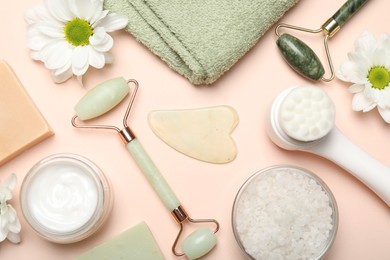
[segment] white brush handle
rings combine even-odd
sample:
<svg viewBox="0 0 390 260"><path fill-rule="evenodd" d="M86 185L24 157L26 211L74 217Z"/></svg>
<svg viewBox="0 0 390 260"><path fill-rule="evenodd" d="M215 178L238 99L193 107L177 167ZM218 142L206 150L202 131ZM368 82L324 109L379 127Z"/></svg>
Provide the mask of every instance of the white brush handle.
<svg viewBox="0 0 390 260"><path fill-rule="evenodd" d="M389 207L390 205L390 168L384 165L369 155L343 135L335 126L328 135L312 146L303 148L304 151L311 152L326 158L334 162L349 172L363 183L379 196Z"/></svg>
<svg viewBox="0 0 390 260"><path fill-rule="evenodd" d="M172 211L180 206L180 202L179 201L168 184L155 165L143 147L137 139L133 139L132 141L126 144L126 147L144 174L167 208Z"/></svg>

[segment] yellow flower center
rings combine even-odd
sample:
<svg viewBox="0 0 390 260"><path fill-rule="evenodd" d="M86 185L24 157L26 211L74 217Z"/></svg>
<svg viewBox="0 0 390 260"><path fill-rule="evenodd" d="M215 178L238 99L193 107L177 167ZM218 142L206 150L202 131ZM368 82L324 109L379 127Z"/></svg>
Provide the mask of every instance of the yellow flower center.
<svg viewBox="0 0 390 260"><path fill-rule="evenodd" d="M367 77L370 82L371 83L373 88L379 89L381 90L388 86L390 82L390 73L388 69L383 66L375 66L370 69L370 70Z"/></svg>
<svg viewBox="0 0 390 260"><path fill-rule="evenodd" d="M79 46L88 45L89 43L89 38L93 33L93 31L89 23L85 20L78 18L76 18L66 23L64 30L66 40L71 44L75 46Z"/></svg>

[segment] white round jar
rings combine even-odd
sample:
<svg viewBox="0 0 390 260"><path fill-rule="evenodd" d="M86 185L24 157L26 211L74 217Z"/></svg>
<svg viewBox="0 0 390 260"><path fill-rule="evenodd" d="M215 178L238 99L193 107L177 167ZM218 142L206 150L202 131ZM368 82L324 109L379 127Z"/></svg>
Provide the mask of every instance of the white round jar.
<svg viewBox="0 0 390 260"><path fill-rule="evenodd" d="M44 238L50 241L63 244L72 243L79 241L86 238L91 235L99 229L110 213L112 207L113 197L110 186L109 181L99 167L84 157L73 154L56 154L43 159L33 166L24 178L21 188L21 192L20 199L23 216L34 231Z"/></svg>
<svg viewBox="0 0 390 260"><path fill-rule="evenodd" d="M333 243L338 229L338 211L335 199L330 189L318 176L308 170L298 167L286 165L279 165L264 169L254 174L243 184L238 192L234 202L232 214L232 223L234 235L240 247L249 258L257 260L270 259L282 259L286 260L299 259L323 259Z"/></svg>

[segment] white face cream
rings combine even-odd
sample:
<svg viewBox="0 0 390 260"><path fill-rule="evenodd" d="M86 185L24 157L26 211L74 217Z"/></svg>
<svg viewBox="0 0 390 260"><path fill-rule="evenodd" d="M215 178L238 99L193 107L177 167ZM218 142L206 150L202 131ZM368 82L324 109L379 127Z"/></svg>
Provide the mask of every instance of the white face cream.
<svg viewBox="0 0 390 260"><path fill-rule="evenodd" d="M22 185L21 194L21 204L23 213L27 221L36 232L46 238L54 242L63 243L69 243L78 241L88 236L96 231L108 214L111 204L112 197L109 188L108 183L100 169L87 159L80 156L68 154L60 154L45 158L34 166L27 175Z"/></svg>

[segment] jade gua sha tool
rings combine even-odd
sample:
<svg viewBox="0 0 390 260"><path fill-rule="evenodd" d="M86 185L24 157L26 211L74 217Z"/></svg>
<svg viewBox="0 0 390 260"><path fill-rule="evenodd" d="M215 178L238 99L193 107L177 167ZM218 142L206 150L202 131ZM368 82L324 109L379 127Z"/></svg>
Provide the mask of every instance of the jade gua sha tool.
<svg viewBox="0 0 390 260"><path fill-rule="evenodd" d="M239 120L237 112L230 106L223 105L219 106L190 109L160 110L151 111L148 116L148 122L153 132L162 140L167 144L176 150L186 155L199 160L212 163L228 163L235 159L237 154L237 147L231 135L232 132L237 125Z"/></svg>
<svg viewBox="0 0 390 260"><path fill-rule="evenodd" d="M335 110L334 103L323 89L315 86L299 86L286 89L275 99L271 106L269 117L266 123L268 136L275 144L284 149L294 151L302 151L315 154L330 160L342 167L368 187L375 193L390 207L390 168L384 165L366 153L347 138L342 133L338 128L334 126L335 114Z"/></svg>
<svg viewBox="0 0 390 260"><path fill-rule="evenodd" d="M357 12L362 5L369 0L347 0L341 8L318 29L311 29L285 24L280 24L276 27L275 32L278 37L277 41L277 45L287 63L297 72L303 76L313 80L322 80L326 82L333 80L335 74L328 46L328 39L332 37L335 33L339 31L342 25ZM302 41L295 37L286 33L282 34L278 31L282 28L286 28L311 33L318 33L322 32L325 34L324 41L324 45L331 75L327 78L324 77L325 72L322 64L318 57L312 49Z"/></svg>
<svg viewBox="0 0 390 260"><path fill-rule="evenodd" d="M208 253L216 244L216 239L215 234L219 229L219 223L213 219L194 219L190 218L173 192L132 131L127 124L127 120L135 97L138 89L138 82L133 79L127 81L123 78L119 77L104 82L89 90L81 100L76 104L75 109L76 114L71 120L74 127L80 128L106 129L116 131L124 143L128 151L136 162L166 207L170 210L173 217L180 226L180 230L176 238L172 247L172 252L177 256L181 256L185 255L190 259L196 259ZM123 129L110 125L96 125L78 124L77 119L83 121L95 118L109 111L121 102L127 95L130 91L129 84L131 83L135 86L129 101L123 120ZM215 224L215 230L211 231L208 227L202 227L191 233L188 237L183 240L182 247L183 252L179 252L175 249L182 233L184 220L193 223L205 223L209 222Z"/></svg>

